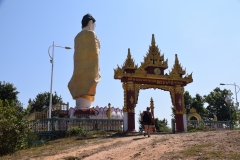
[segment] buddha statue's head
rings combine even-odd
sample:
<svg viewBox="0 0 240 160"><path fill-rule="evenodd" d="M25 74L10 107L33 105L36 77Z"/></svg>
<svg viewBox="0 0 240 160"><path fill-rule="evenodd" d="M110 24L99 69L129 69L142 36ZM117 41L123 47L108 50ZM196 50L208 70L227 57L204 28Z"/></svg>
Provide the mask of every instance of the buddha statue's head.
<svg viewBox="0 0 240 160"><path fill-rule="evenodd" d="M91 14L87 14L83 16L82 21L82 30L89 30L94 31L96 25L95 21L96 23L96 21L92 16Z"/></svg>

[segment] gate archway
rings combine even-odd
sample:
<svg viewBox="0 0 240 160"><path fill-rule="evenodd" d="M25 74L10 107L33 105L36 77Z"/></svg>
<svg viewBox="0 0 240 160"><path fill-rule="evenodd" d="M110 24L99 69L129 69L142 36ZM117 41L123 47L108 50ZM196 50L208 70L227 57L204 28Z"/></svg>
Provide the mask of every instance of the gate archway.
<svg viewBox="0 0 240 160"><path fill-rule="evenodd" d="M139 91L141 89L147 89L151 88L156 89L160 89L165 91L169 91L174 108L175 112L176 126L177 132L182 132L186 131L187 126L186 111L184 103L184 97L183 95L184 91L184 87L189 83L193 82L192 73L183 77L186 73L179 62L177 55L175 53L175 61L172 69L168 74L163 72L168 68L168 59L164 61L164 55L161 55L159 48L155 43L154 33L152 36L151 46L149 46L149 50L144 58L144 62L142 62L140 67L136 66L132 57L129 48L127 57L122 67L117 67L114 71L114 79L121 79L122 85L124 92L124 104L123 108L124 116L124 131L132 132L136 131L135 128L135 108L138 101Z"/></svg>

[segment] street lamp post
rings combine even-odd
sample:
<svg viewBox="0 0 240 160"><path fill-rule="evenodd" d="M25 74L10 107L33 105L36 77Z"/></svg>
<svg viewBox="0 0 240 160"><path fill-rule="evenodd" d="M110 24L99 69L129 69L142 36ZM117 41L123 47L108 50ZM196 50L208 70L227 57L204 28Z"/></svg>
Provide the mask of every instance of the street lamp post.
<svg viewBox="0 0 240 160"><path fill-rule="evenodd" d="M238 112L239 103L237 99L237 94L240 90L240 87L237 85L236 85L235 81L234 84L228 84L220 83L220 85L233 85L235 88L236 104L236 108ZM232 121L231 110L231 109L229 104L230 112L230 121ZM238 87L238 91L237 92L236 87Z"/></svg>
<svg viewBox="0 0 240 160"><path fill-rule="evenodd" d="M240 90L240 87L239 86L235 84L235 81L234 84L228 84L220 83L220 85L231 85L235 86L235 93L236 99L236 103L237 109L239 107L239 103L237 99L237 94ZM236 87L238 87L238 91L237 92Z"/></svg>
<svg viewBox="0 0 240 160"><path fill-rule="evenodd" d="M51 118L51 114L52 104L52 88L53 74L54 60L54 47L64 48L67 49L71 49L71 47L66 47L58 46L54 45L54 40L53 43L48 49L48 53L50 58L50 63L52 63L51 77L50 92L50 96L49 107L49 111L48 118ZM49 51L52 46L52 56L51 56Z"/></svg>

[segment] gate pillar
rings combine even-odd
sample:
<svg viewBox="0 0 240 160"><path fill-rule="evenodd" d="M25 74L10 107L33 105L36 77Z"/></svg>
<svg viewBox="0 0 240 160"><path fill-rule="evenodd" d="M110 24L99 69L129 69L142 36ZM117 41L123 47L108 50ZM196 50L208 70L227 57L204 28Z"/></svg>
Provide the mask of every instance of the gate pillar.
<svg viewBox="0 0 240 160"><path fill-rule="evenodd" d="M128 127L127 131L130 132L136 132L135 127L135 104L136 106L135 99L135 86L134 88L135 84L132 82L127 82L126 85L126 92L124 96L125 96L125 103L127 111L128 119L127 118L128 122Z"/></svg>
<svg viewBox="0 0 240 160"><path fill-rule="evenodd" d="M175 114L176 124L176 128L177 132L185 132L186 130L187 125L186 122L186 111L184 103L184 91L183 87L180 86L180 85L176 85L178 86L175 86Z"/></svg>

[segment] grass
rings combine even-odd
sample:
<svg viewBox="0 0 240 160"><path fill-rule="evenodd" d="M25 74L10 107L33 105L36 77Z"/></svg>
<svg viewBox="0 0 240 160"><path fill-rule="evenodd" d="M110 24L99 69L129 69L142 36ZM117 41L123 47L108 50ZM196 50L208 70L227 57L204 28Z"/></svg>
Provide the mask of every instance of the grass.
<svg viewBox="0 0 240 160"><path fill-rule="evenodd" d="M118 140L120 141L116 141L115 143L111 144L115 146L122 144L122 141Z"/></svg>
<svg viewBox="0 0 240 160"><path fill-rule="evenodd" d="M240 154L238 153L229 153L228 155L231 159L238 160L240 159Z"/></svg>
<svg viewBox="0 0 240 160"><path fill-rule="evenodd" d="M106 142L107 141L102 141L101 138L108 136L113 136L117 133L115 132L97 131L93 131L90 133L91 137L87 137L84 139L80 136L81 137L77 136L69 137L60 139L49 141L41 146L33 147L28 149L22 150L20 150L11 155L7 155L2 157L0 157L1 160L4 159L11 159L16 160L14 159L19 159L19 157L30 158L34 158L42 156L49 156L63 152L68 149L73 147L82 146L86 145L90 143L95 144L102 144ZM121 141L118 141L114 143L117 145L121 143ZM71 156L66 158L70 159L69 160L74 158L74 156Z"/></svg>
<svg viewBox="0 0 240 160"><path fill-rule="evenodd" d="M179 152L186 156L192 156L197 154L203 152L203 148L206 147L208 147L212 145L213 144L207 143L206 144L202 144L190 147L190 148Z"/></svg>
<svg viewBox="0 0 240 160"><path fill-rule="evenodd" d="M67 156L69 157L65 157L64 160L81 160L77 157L71 156Z"/></svg>
<svg viewBox="0 0 240 160"><path fill-rule="evenodd" d="M87 141L83 140L76 140L76 137L70 137L68 138L60 139L52 141L50 141L44 145L38 147L34 147L29 149L23 150L18 151L11 155L4 156L3 158L10 159L16 159L20 157L33 157L31 158L42 156L49 156L58 153L59 151L63 151L75 146L83 145L87 144Z"/></svg>
<svg viewBox="0 0 240 160"><path fill-rule="evenodd" d="M152 139L151 145L156 145L157 143L164 142L168 140L168 138L156 138Z"/></svg>
<svg viewBox="0 0 240 160"><path fill-rule="evenodd" d="M239 160L240 158L240 153L236 153L232 151L224 151L220 149L214 149L214 144L208 143L205 143L197 145L193 146L190 146L189 148L176 152L169 152L167 153L168 157L168 159L179 159L177 158L186 159L194 159L203 160L208 159L215 160L224 159ZM220 146L220 148L224 147L225 146Z"/></svg>
<svg viewBox="0 0 240 160"><path fill-rule="evenodd" d="M92 150L88 150L85 152L80 154L80 153L66 157L65 156L65 160L77 160L102 151L111 149L111 148L125 144L124 140L120 138L113 142L109 141L106 137L122 137L131 136L124 133L109 132L103 131L94 131L91 135L93 136L83 139L77 136L61 139L50 141L43 145L44 146L34 147L29 149L17 151L12 155L8 155L0 158L0 160L5 159L13 160L18 159L27 159L40 157L45 156L49 156L65 152L69 149L80 147L84 149L85 146L92 144L97 144L98 146ZM184 146L188 148L180 148L184 150L178 151L172 151L165 154L169 157L165 159L223 159L227 159L240 160L240 154L230 150L226 150L226 145L220 143L216 149L215 143L207 143L207 141L201 141L194 138L192 141L196 140L197 145L191 146ZM153 147L159 144L167 143L167 141L173 137L169 136L164 136L156 138L156 137L151 138L149 142ZM237 137L236 139L231 139L231 143L238 144L240 143L240 141ZM139 151L143 151L147 149L143 147L139 147ZM212 136L215 134L210 134L208 135ZM233 133L238 134L239 132ZM110 140L113 138L108 139Z"/></svg>
<svg viewBox="0 0 240 160"><path fill-rule="evenodd" d="M145 146L144 148L141 148L140 151L146 150Z"/></svg>

